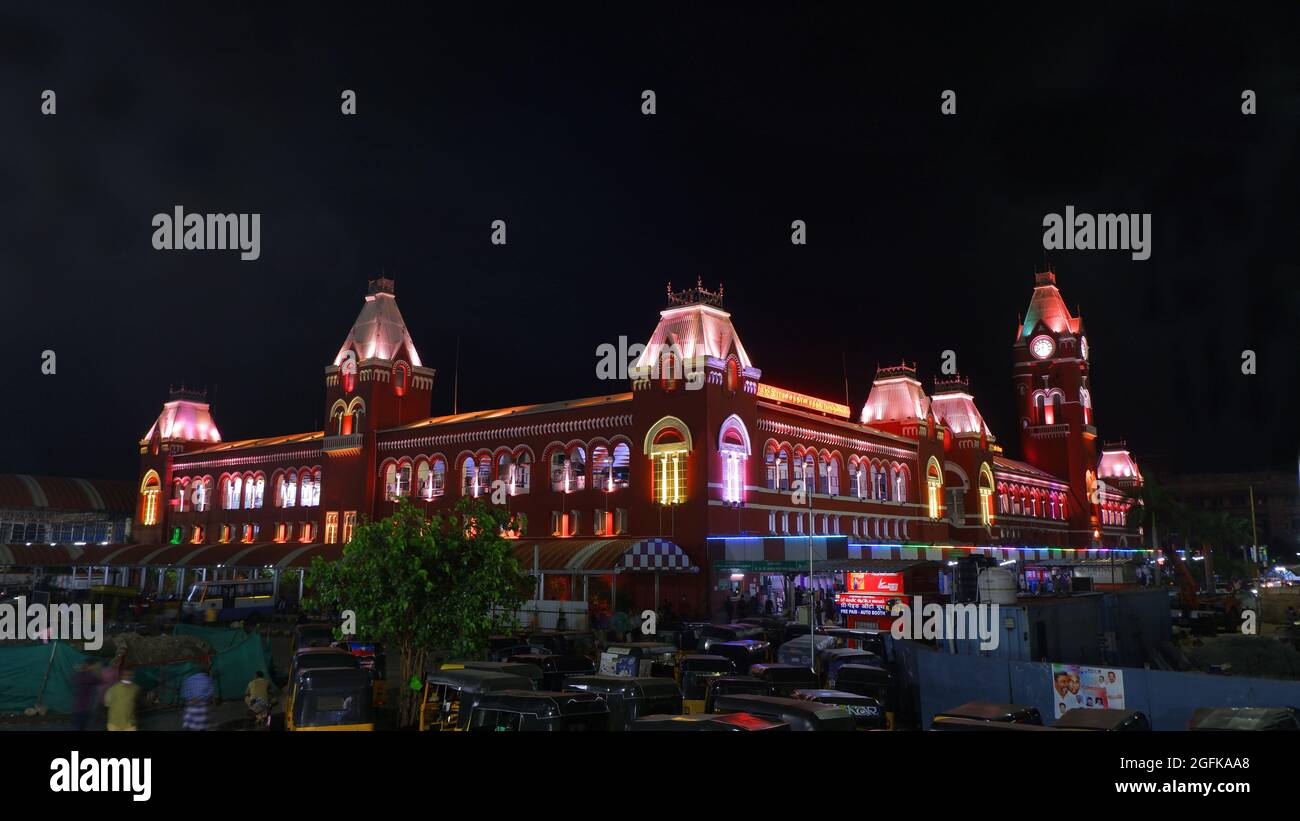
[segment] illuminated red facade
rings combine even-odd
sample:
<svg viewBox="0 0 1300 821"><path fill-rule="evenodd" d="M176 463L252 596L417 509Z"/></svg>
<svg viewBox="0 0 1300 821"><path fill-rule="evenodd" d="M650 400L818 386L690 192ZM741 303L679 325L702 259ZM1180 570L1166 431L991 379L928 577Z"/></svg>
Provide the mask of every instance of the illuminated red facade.
<svg viewBox="0 0 1300 821"><path fill-rule="evenodd" d="M400 314L390 279L373 280L358 319L323 374L326 431L233 442L222 441L208 406L198 395L175 395L140 444L142 470L135 537L154 544L245 545L261 554L344 543L358 520L386 516L400 495L434 511L476 495L524 515L518 553L525 564L544 554L548 574L590 567L596 556L697 571L655 574L660 596L697 612L717 607L715 568L739 561L790 561L809 556L833 558L948 558L954 551L1073 548L1086 557L1103 548L1141 546L1137 531L1127 520L1127 494L1142 478L1126 450L1099 451L1088 380L1089 353L1081 319L1069 315L1050 272L1039 274L1029 311L1013 342L1022 462L1005 457L964 379L943 376L927 395L912 366L882 367L856 420L847 406L781 389L750 360L720 296L698 287L673 293L646 345L636 346L616 373L624 392L559 402L431 417L432 370L424 366ZM653 604L654 589L643 574L618 583L641 607Z"/></svg>

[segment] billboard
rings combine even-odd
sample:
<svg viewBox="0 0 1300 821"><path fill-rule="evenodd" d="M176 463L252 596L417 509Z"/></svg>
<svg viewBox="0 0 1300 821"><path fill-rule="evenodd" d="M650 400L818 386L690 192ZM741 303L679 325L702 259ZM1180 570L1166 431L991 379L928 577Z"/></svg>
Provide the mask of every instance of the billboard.
<svg viewBox="0 0 1300 821"><path fill-rule="evenodd" d="M903 577L901 573L881 573L849 572L846 576L846 589L848 593L857 593L895 596L904 592L903 585Z"/></svg>
<svg viewBox="0 0 1300 821"><path fill-rule="evenodd" d="M1052 664L1050 674L1055 718L1060 718L1067 710L1076 708L1093 709L1126 709L1124 696L1123 671L1118 669L1060 664Z"/></svg>

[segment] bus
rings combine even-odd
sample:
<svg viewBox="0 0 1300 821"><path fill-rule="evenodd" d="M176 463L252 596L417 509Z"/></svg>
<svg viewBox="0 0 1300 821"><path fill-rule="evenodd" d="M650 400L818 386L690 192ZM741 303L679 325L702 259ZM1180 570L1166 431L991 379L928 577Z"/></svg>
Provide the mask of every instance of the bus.
<svg viewBox="0 0 1300 821"><path fill-rule="evenodd" d="M185 617L200 621L227 621L244 619L254 615L269 616L274 614L275 608L273 580L244 579L240 580L201 581L192 584L181 611ZM207 612L215 610L215 618Z"/></svg>

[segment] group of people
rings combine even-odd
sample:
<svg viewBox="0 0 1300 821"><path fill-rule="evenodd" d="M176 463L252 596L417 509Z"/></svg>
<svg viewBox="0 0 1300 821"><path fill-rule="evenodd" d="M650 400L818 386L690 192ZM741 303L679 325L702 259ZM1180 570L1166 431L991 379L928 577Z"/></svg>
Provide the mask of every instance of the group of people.
<svg viewBox="0 0 1300 821"><path fill-rule="evenodd" d="M138 712L143 692L136 680L136 671L124 665L115 665L104 670L89 658L81 663L74 675L72 723L74 730L88 730L101 701L106 710L106 728L110 731L136 731L138 727ZM182 681L178 696L181 709L181 730L204 731L211 729L211 708L220 694L205 659ZM258 670L245 689L244 702L256 720L265 720L273 706L272 683ZM114 679L107 684L106 678Z"/></svg>

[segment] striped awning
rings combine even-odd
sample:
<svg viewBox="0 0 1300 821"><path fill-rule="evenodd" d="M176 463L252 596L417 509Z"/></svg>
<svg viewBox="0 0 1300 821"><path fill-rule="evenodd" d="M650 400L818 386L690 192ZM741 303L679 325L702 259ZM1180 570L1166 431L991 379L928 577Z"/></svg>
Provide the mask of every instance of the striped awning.
<svg viewBox="0 0 1300 821"><path fill-rule="evenodd" d="M672 541L656 539L556 539L541 541L530 540L521 542L515 546L515 557L526 570L531 571L535 566L540 572L585 575L604 575L631 572L656 572L689 573L698 572L698 567L692 564L687 554Z"/></svg>

